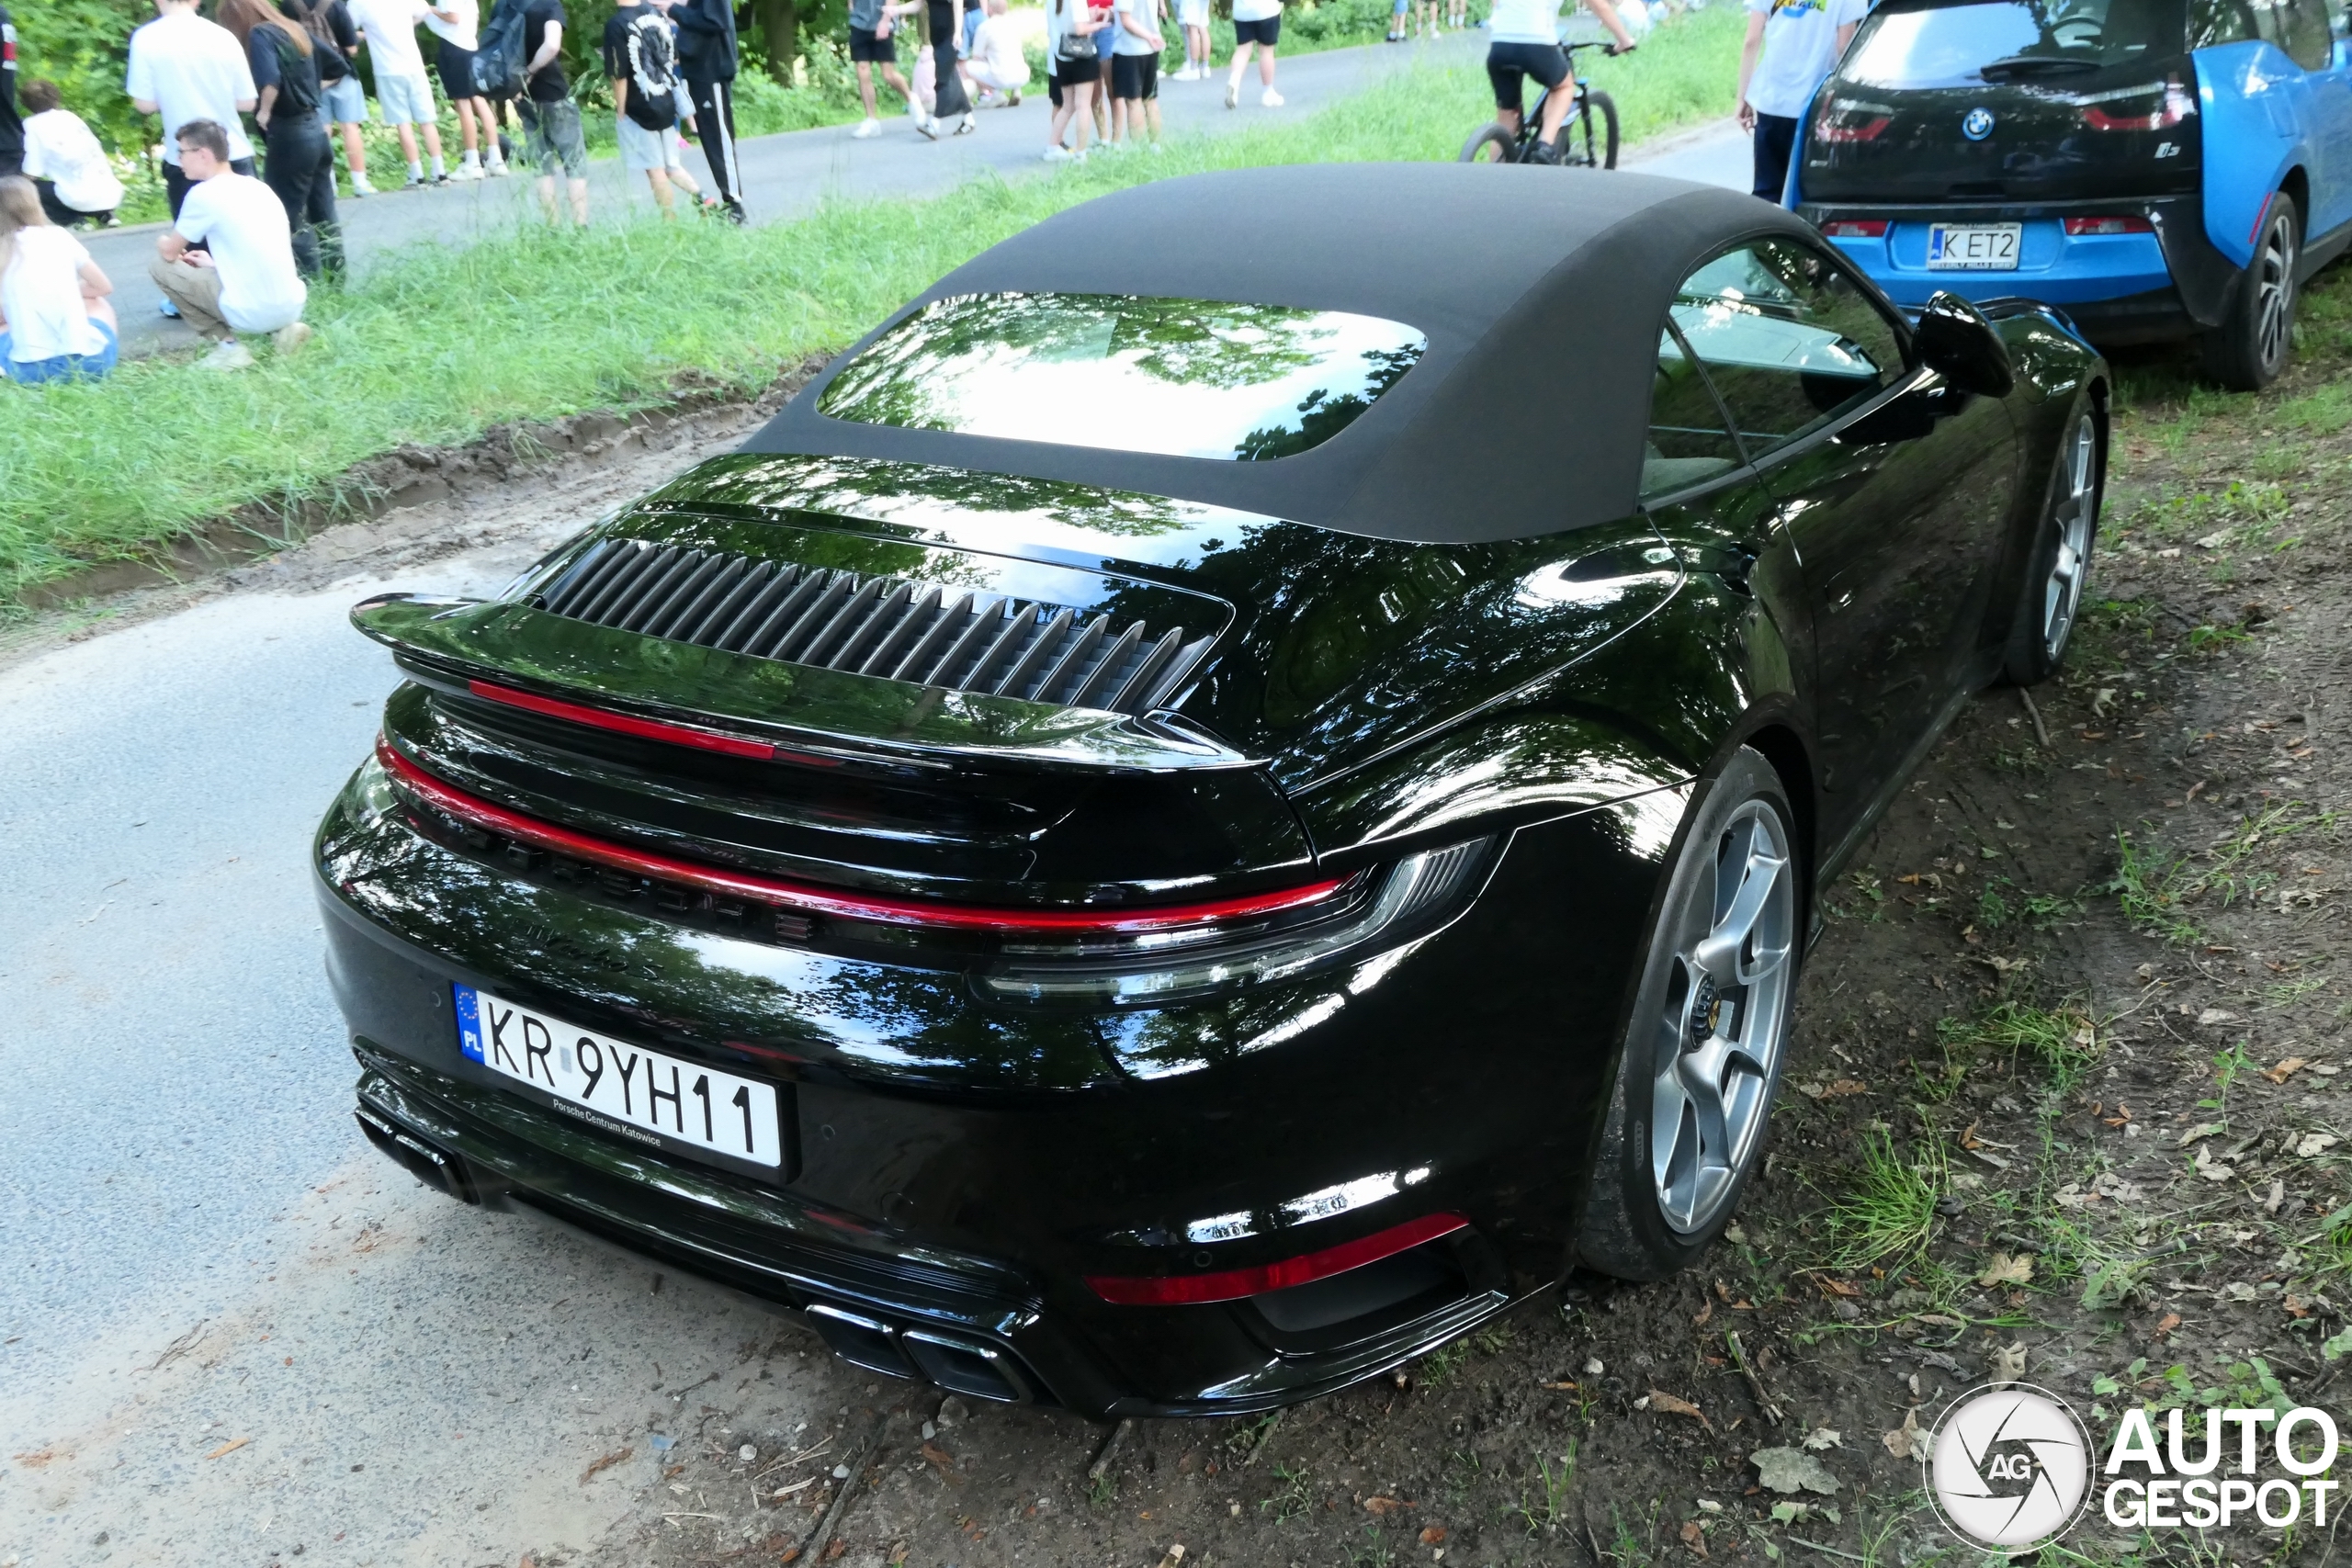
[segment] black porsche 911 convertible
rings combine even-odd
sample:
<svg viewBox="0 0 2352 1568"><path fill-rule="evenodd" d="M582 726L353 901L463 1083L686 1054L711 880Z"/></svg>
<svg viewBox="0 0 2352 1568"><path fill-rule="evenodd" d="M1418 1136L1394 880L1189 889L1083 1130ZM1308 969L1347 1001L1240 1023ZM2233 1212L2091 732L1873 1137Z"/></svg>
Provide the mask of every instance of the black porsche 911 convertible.
<svg viewBox="0 0 2352 1568"><path fill-rule="evenodd" d="M798 1311L850 1361L978 1395L1112 1416L1245 1413L1331 1390L1422 1353L1578 1265L1636 1280L1681 1269L1727 1224L1764 1139L1814 898L1959 705L1988 682L2042 680L2065 654L2103 482L2108 369L2056 313L1941 298L1908 321L1800 220L1742 195L1639 175L1441 165L1319 166L1202 175L1103 197L965 265L831 364L756 437L574 538L493 601L383 596L353 615L401 665L378 746L327 815L315 845L333 977L359 1062L358 1121L383 1151L461 1201L537 1213Z"/></svg>

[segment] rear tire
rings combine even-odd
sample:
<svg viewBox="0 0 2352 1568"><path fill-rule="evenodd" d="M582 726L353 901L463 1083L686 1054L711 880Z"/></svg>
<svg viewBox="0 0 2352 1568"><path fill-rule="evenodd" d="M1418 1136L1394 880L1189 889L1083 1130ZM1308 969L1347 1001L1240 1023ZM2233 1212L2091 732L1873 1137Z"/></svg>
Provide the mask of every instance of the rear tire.
<svg viewBox="0 0 2352 1568"><path fill-rule="evenodd" d="M2047 680L2063 666L2077 620L2096 539L2106 454L2095 409L2086 397L2076 403L2065 425L2049 479L2006 653L2005 676L2011 684L2029 687Z"/></svg>
<svg viewBox="0 0 2352 1568"><path fill-rule="evenodd" d="M1516 136L1498 121L1484 127L1464 144L1458 161L1464 163L1507 164L1516 162Z"/></svg>
<svg viewBox="0 0 2352 1568"><path fill-rule="evenodd" d="M1789 800L1774 769L1758 752L1741 747L1690 808L1649 945L1587 1193L1577 1247L1580 1263L1624 1280L1667 1278L1695 1260L1736 1213L1743 1186L1760 1159L1782 1065L1802 952L1803 876Z"/></svg>
<svg viewBox="0 0 2352 1568"><path fill-rule="evenodd" d="M2301 219L2293 198L2282 192L2273 195L2254 254L2243 274L2229 313L2221 326L2204 334L2200 345L2204 370L2211 378L2232 390L2258 391L2277 378L2291 355L2294 316L2298 289L2295 273L2300 255Z"/></svg>

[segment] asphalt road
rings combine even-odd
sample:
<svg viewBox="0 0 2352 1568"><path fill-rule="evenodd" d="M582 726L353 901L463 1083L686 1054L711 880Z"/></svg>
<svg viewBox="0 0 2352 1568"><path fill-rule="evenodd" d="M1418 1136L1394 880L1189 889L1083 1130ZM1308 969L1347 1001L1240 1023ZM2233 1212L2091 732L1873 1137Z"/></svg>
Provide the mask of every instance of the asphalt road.
<svg viewBox="0 0 2352 1568"><path fill-rule="evenodd" d="M650 1437L682 1410L676 1391L698 1379L742 1378L774 1327L719 1293L675 1278L657 1295L653 1269L426 1195L364 1146L348 1117L353 1070L322 977L306 846L320 811L367 747L395 675L384 653L347 629L345 608L381 587L487 593L578 523L727 444L706 438L592 479L544 487L506 511L484 548L424 568L355 574L315 592L226 594L175 615L62 645L0 677L0 1564L257 1562L303 1547L306 1564L511 1562L521 1549L595 1540L641 1502L654 1477ZM996 122L971 147L854 143L825 131L763 142L753 200L771 214L834 188L928 188L1043 139ZM852 1378L813 1357L758 1387L770 1436L839 1404ZM1630 165L1744 186L1745 142L1718 127L1627 160ZM1313 56L1283 68L1285 91L1303 110L1407 51ZM417 215L458 242L508 187L385 198L364 209ZM632 1456L582 1480L583 1468L626 1448Z"/></svg>

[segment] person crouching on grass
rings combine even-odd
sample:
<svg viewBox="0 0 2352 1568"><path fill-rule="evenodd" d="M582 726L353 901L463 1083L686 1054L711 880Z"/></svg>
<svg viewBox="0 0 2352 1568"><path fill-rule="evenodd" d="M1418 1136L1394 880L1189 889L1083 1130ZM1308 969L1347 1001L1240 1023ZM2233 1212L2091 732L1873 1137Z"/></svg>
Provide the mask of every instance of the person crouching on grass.
<svg viewBox="0 0 2352 1568"><path fill-rule="evenodd" d="M106 297L113 291L111 283L72 232L47 220L38 191L28 177L0 177L0 378L32 384L75 377L102 378L115 367L118 352L116 316Z"/></svg>
<svg viewBox="0 0 2352 1568"><path fill-rule="evenodd" d="M217 122L200 119L184 124L176 132L181 169L190 186L174 227L159 237L150 276L199 336L213 341L216 347L199 363L208 369L243 369L254 361L238 333L270 333L280 354L292 354L311 338L311 329L300 320L308 294L296 267L286 209L265 183L230 169L226 132ZM191 251L200 242L208 250Z"/></svg>

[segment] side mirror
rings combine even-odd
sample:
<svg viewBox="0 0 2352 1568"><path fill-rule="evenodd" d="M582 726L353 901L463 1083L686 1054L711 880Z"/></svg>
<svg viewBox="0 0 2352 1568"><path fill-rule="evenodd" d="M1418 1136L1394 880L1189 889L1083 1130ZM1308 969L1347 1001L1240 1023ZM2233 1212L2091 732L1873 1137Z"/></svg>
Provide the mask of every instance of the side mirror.
<svg viewBox="0 0 2352 1568"><path fill-rule="evenodd" d="M1972 303L1951 291L1938 291L1921 310L1914 337L1921 362L1960 390L1998 399L2008 395L2016 382L2015 371L2006 343Z"/></svg>

